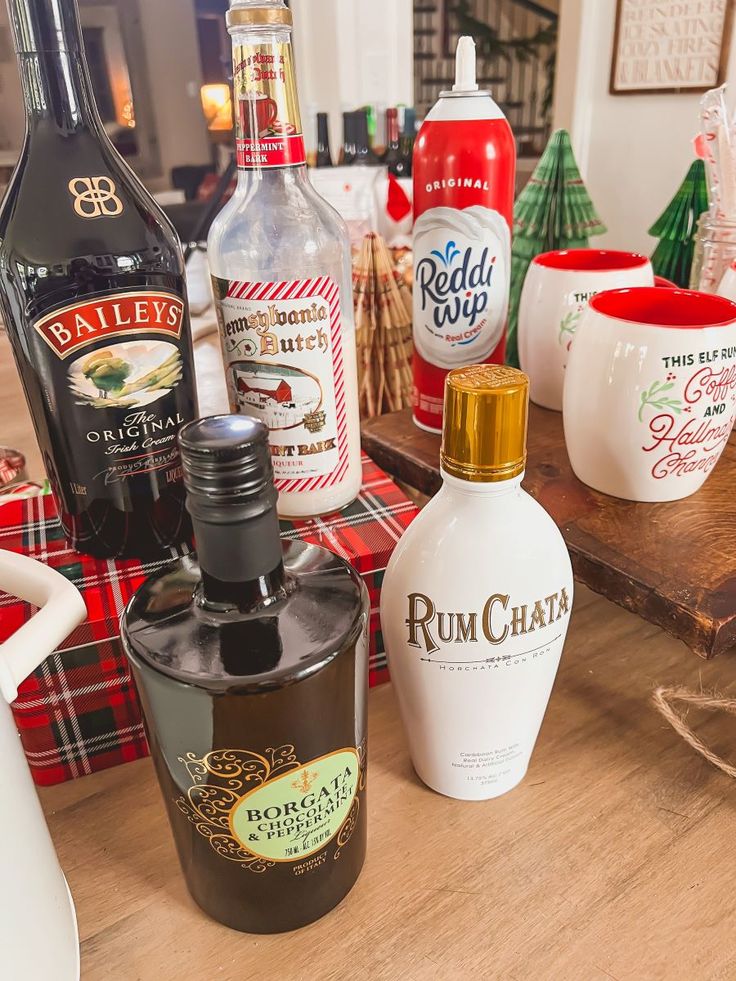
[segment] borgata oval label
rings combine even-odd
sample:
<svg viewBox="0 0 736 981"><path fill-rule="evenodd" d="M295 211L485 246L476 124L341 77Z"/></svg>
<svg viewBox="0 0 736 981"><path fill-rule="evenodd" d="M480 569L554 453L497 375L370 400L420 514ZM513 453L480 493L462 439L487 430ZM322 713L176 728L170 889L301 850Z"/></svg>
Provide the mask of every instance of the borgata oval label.
<svg viewBox="0 0 736 981"><path fill-rule="evenodd" d="M359 762L356 750L344 749L314 760L271 779L240 798L230 813L230 825L233 836L250 853L272 862L297 861L321 849L337 834L350 811L358 786Z"/></svg>
<svg viewBox="0 0 736 981"><path fill-rule="evenodd" d="M505 219L496 211L479 204L463 210L441 207L430 209L420 216L414 227L414 343L420 355L428 362L447 369L486 360L502 339L508 308L510 264L510 232Z"/></svg>

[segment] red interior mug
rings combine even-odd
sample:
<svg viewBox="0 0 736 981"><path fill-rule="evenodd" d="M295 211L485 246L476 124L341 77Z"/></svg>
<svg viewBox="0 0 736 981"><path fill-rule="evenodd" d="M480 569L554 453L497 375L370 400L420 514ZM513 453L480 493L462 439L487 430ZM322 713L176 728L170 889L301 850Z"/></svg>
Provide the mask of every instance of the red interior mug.
<svg viewBox="0 0 736 981"><path fill-rule="evenodd" d="M679 500L697 491L714 468L728 440L736 417L736 304L719 296L692 291L651 287L605 291L593 298L579 325L565 376L563 420L571 466L580 480L599 491L628 500L651 502Z"/></svg>
<svg viewBox="0 0 736 981"><path fill-rule="evenodd" d="M520 302L518 325L519 356L521 368L530 376L530 400L544 407L558 411L562 409L564 377L569 352L574 342L576 327L591 298L601 291L630 286L652 286L654 279L650 261L644 254L595 248L558 250L537 255L531 263L524 283Z"/></svg>

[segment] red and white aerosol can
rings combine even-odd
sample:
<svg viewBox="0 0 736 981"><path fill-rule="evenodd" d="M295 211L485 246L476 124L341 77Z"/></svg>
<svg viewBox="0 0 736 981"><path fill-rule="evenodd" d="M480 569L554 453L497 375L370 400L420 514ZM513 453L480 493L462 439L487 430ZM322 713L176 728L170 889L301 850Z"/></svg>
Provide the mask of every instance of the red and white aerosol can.
<svg viewBox="0 0 736 981"><path fill-rule="evenodd" d="M510 251L516 155L513 135L505 116L488 92L480 91L476 83L475 46L472 37L460 37L456 55L456 81L451 90L443 91L422 125L415 144L413 162L414 244L413 333L414 339L413 398L414 422L425 430L441 432L444 379L450 369L480 362L497 363L504 362L510 275Z"/></svg>

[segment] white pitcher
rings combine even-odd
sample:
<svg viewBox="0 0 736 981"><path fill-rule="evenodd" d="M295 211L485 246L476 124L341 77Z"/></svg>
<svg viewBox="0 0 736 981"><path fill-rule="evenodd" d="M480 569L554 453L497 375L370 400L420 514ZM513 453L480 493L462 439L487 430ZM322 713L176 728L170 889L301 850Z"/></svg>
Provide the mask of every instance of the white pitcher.
<svg viewBox="0 0 736 981"><path fill-rule="evenodd" d="M7 805L0 810L0 881L6 885L0 927L0 977L11 979L78 981L80 975L79 946L74 905L51 840L9 705L17 697L18 686L64 639L86 616L85 604L78 590L65 577L32 559L0 549L0 589L38 606L40 611L0 647L0 754Z"/></svg>

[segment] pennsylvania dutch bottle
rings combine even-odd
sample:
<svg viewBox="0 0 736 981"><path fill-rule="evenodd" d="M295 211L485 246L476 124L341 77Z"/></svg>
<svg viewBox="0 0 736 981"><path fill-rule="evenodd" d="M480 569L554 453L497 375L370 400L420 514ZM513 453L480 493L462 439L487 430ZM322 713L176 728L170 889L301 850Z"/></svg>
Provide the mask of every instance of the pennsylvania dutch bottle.
<svg viewBox="0 0 736 981"><path fill-rule="evenodd" d="M212 224L208 244L231 411L255 415L268 425L280 515L294 517L312 516L343 508L357 496L361 480L357 377L349 237L343 220L313 188L308 175L292 56L290 11L281 0L236 0L226 16L233 43L238 175L237 190Z"/></svg>

